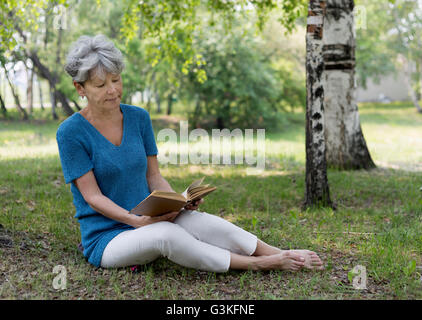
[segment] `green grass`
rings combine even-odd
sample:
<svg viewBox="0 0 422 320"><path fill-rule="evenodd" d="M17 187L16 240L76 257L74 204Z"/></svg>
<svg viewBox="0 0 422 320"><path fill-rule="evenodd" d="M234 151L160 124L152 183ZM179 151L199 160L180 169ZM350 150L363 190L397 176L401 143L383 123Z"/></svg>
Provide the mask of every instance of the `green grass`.
<svg viewBox="0 0 422 320"><path fill-rule="evenodd" d="M127 268L112 270L97 269L88 264L76 248L80 236L69 186L64 184L55 139L55 132L59 123L48 119L48 114L37 115L43 121L0 120L0 225L0 299L422 299L421 270L417 267L422 265L422 193L418 190L422 185L422 138L420 134L422 119L408 103L387 105L366 104L360 106L362 128L372 156L379 168L369 171L347 171L329 170L328 175L332 199L336 202L338 209L301 210L304 193L305 156L304 143L304 116L300 113L288 114L289 123L277 132L266 132L267 165L263 174L258 176L245 175L245 166L185 166L163 166L161 171L175 189L182 191L188 182L205 174L207 182L219 186L218 190L204 202L202 210L219 215L253 233L266 242L281 248L308 248L320 254L326 265L326 270L317 273L304 271L297 273L274 271L269 272L233 271L223 274L216 274L184 268L162 258L143 267L140 273L133 273ZM357 265L365 266L367 274L367 290L355 290L348 278L349 272ZM64 265L67 271L67 288L60 291L53 288L53 268L57 265ZM170 124L153 114L153 120L156 131L167 126L177 127L177 120Z"/></svg>

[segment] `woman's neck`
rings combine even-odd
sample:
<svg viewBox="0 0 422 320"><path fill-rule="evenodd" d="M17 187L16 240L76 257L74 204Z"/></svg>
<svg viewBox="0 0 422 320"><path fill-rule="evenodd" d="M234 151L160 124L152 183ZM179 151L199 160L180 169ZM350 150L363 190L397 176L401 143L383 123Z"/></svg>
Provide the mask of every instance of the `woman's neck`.
<svg viewBox="0 0 422 320"><path fill-rule="evenodd" d="M121 112L120 108L116 109L115 108L107 110L104 110L93 107L88 104L80 113L88 120L92 122L109 122L120 121L122 116L122 112Z"/></svg>

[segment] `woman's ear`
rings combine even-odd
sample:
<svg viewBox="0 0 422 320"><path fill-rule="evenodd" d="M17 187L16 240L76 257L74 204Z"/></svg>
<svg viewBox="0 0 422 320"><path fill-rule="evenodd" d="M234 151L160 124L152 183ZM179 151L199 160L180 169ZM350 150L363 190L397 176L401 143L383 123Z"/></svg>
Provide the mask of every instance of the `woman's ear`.
<svg viewBox="0 0 422 320"><path fill-rule="evenodd" d="M85 93L85 90L83 84L75 81L73 81L73 85L74 85L79 95L83 97L83 96L87 95Z"/></svg>

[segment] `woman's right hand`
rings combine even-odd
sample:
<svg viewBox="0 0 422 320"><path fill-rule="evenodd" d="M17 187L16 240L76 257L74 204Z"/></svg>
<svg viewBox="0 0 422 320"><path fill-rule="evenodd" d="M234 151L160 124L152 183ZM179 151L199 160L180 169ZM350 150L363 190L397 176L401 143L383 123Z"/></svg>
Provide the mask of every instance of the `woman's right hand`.
<svg viewBox="0 0 422 320"><path fill-rule="evenodd" d="M170 212L162 215L153 217L141 215L142 216L133 215L130 225L136 228L137 228L151 224L158 222L165 221L173 222L180 212L181 211L173 211L175 212Z"/></svg>

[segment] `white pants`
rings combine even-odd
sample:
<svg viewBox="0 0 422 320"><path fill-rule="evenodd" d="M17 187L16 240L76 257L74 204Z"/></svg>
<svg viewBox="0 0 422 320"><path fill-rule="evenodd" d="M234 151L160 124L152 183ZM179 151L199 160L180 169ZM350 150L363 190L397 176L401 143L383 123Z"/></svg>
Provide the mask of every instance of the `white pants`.
<svg viewBox="0 0 422 320"><path fill-rule="evenodd" d="M164 221L155 223L132 230L124 231L111 240L104 250L101 262L101 266L105 268L112 267L120 267L145 264L163 256L180 265L201 270L215 272L225 272L229 269L230 261L230 252L246 255L252 255L256 249L257 243L257 237L224 219L204 212L183 210L173 222Z"/></svg>

